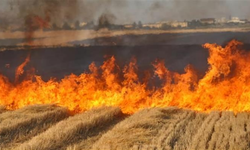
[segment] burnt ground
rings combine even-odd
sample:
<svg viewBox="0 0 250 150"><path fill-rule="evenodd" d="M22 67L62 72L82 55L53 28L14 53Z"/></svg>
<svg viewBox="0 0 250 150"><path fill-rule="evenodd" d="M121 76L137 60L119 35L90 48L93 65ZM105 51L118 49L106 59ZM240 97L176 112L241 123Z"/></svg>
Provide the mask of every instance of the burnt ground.
<svg viewBox="0 0 250 150"><path fill-rule="evenodd" d="M80 45L80 44L91 45L128 45L132 46L139 45L201 45L205 43L216 43L222 45L226 44L229 40L235 39L241 41L245 43L249 43L250 41L250 32L213 32L207 33L203 32L205 33L170 33L154 34L148 35L150 34L140 35L127 35L119 36L104 38L98 38L71 42L71 44Z"/></svg>
<svg viewBox="0 0 250 150"><path fill-rule="evenodd" d="M123 66L129 63L132 57L136 57L140 72L141 71L146 70L153 70L152 63L157 59L163 60L166 62L166 66L171 70L181 72L183 72L184 67L188 64L193 64L196 68L202 72L206 71L207 65L207 60L208 52L199 45L161 45L153 45L149 46L103 46L81 47L52 48L30 50L26 50L6 51L0 52L0 69L3 74L13 79L14 77L16 67L22 63L25 59L29 52L31 55L31 59L30 63L26 67L27 69L33 67L37 70L36 74L40 75L46 80L51 77L55 77L59 79L66 75L70 75L71 73L78 74L82 73L88 69L88 66L94 61L99 67L105 59L105 56L115 56L116 59L119 66ZM10 64L10 68L6 68L4 64Z"/></svg>
<svg viewBox="0 0 250 150"><path fill-rule="evenodd" d="M152 63L157 59L164 60L168 68L172 71L183 72L184 68L189 64L193 65L202 77L208 67L207 63L208 51L201 46L205 43L218 43L224 45L229 41L233 39L239 40L245 43L244 49L250 49L249 40L250 42L250 32L235 33L233 32L224 32L222 33L194 33L170 34L148 35L127 35L108 38L100 38L82 41L74 41L75 47L57 47L37 48L30 50L28 48L24 48L21 50L8 50L10 48L15 48L15 46L9 47L5 47L7 50L0 52L0 69L1 73L8 77L13 81L14 79L15 70L25 59L29 52L31 55L31 61L24 69L36 68L36 75L41 75L44 80L48 80L51 76L60 79L67 75L73 73L77 75L87 70L90 63L95 62L99 66L102 64L106 57L113 56L116 58L118 65L122 67L126 64L128 64L132 57L136 57L139 68L139 74L143 74L144 70L149 70L153 71ZM78 46L81 44L90 44L93 46ZM10 68L6 68L6 64L10 64Z"/></svg>
<svg viewBox="0 0 250 150"><path fill-rule="evenodd" d="M250 112L244 112L236 114L230 112L216 112L204 113L174 108L155 108L145 109L129 116L123 114L119 108L107 107L93 110L72 116L66 109L50 105L29 106L13 111L8 111L0 107L0 149L28 149L53 150L59 149L76 150L91 149L95 150L112 149L132 149L136 150L143 149L168 149L172 150L195 149L204 149L217 150L228 149L243 150L250 149L249 141L250 137ZM158 44L150 44L150 39L146 39L143 43L149 43L142 45L104 46L76 47L40 48L30 50L0 51L0 69L4 75L14 79L14 72L17 66L22 63L28 54L31 53L31 61L26 68L36 67L36 74L40 75L46 80L51 77L56 77L59 79L71 73L79 74L88 68L88 65L94 60L98 66L102 64L105 55L114 55L121 66L128 63L132 56L136 57L138 61L139 69L148 69L152 68L151 63L157 58L165 60L166 65L169 69L174 71L183 72L183 68L188 64L193 64L198 71L204 73L208 66L206 60L208 56L207 50L203 48L199 42L191 44ZM243 49L250 49L250 44L245 44ZM222 41L227 41L226 37L216 38ZM6 68L4 64L10 64L10 68ZM152 39L157 38L152 35Z"/></svg>

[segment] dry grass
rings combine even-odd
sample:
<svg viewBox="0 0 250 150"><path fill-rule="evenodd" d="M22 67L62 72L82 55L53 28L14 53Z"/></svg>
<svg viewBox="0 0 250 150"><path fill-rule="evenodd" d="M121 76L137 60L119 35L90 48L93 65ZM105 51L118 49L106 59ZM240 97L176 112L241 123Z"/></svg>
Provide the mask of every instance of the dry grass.
<svg viewBox="0 0 250 150"><path fill-rule="evenodd" d="M179 138L175 138L175 136L172 136L172 140L173 139L176 141L174 146L172 148L176 150L185 150L190 149L192 141L192 140L196 134L197 129L199 129L206 118L207 116L207 114L201 113L196 113L194 112L190 114L190 118L189 119L185 119L179 126L178 131L179 136L176 136Z"/></svg>
<svg viewBox="0 0 250 150"><path fill-rule="evenodd" d="M203 113L175 108L154 108L142 110L124 119L124 116L119 108L111 107L106 107L94 109L68 118L56 123L52 121L58 117L69 116L66 109L48 105L42 106L41 105L28 107L14 111L8 111L0 114L0 141L1 145L0 149L35 150L55 150L59 149L72 150L138 150L211 150L245 150L250 149L250 113L245 111L236 115L231 112L219 112Z"/></svg>
<svg viewBox="0 0 250 150"><path fill-rule="evenodd" d="M6 111L6 108L4 106L0 106L0 114Z"/></svg>
<svg viewBox="0 0 250 150"><path fill-rule="evenodd" d="M230 145L230 147L229 149L233 150L240 149L238 150L250 149L250 113L241 113L237 114L236 118L231 115L230 118L231 130L230 136L228 141Z"/></svg>
<svg viewBox="0 0 250 150"><path fill-rule="evenodd" d="M208 147L208 143L210 140L214 131L214 125L220 118L220 113L218 112L211 112L207 118L206 118L201 126L192 140L191 150L192 149L207 149Z"/></svg>
<svg viewBox="0 0 250 150"><path fill-rule="evenodd" d="M119 122L123 120L125 116L120 118L119 118L108 123L103 124L97 127L96 127L94 131L89 133L87 138L75 144L71 145L67 147L67 150L90 150L95 142L99 140L102 136L102 135L110 130L112 130L113 127Z"/></svg>
<svg viewBox="0 0 250 150"><path fill-rule="evenodd" d="M193 150L197 149L202 150L225 150L229 149L234 150L243 150L250 149L250 131L249 133L250 126L249 113L241 113L236 116L231 112L213 112L209 114L196 112L188 110L183 110L172 108L163 109L155 108L154 109L144 110L139 112L120 123L111 130L105 134L94 144L93 149L96 150L103 150L107 149L116 150L125 150L129 149L138 150L153 150L157 149L164 150Z"/></svg>
<svg viewBox="0 0 250 150"><path fill-rule="evenodd" d="M193 111L182 111L184 112L180 115L168 120L168 121L159 132L157 136L154 139L154 143L152 144L155 148L160 149L173 149L177 150L188 149L190 143L192 143L192 139L195 134L196 133L192 131L194 131L199 127L206 116L206 114L197 114Z"/></svg>
<svg viewBox="0 0 250 150"><path fill-rule="evenodd" d="M198 149L219 150L245 150L250 149L250 136L249 131L247 128L250 121L249 118L250 113L240 113L236 115L235 115L231 112L213 112L208 116L199 129L195 137L192 141L192 146L188 149Z"/></svg>
<svg viewBox="0 0 250 150"><path fill-rule="evenodd" d="M104 108L94 109L81 114L76 115L65 120L61 122L60 122L43 133L22 144L18 149L29 150L27 149L34 150L46 150L65 149L68 145L87 139L89 135L90 135L94 132L99 132L98 129L100 126L104 126L108 125L112 121L120 118L122 114L121 110L119 108L111 107L102 107Z"/></svg>
<svg viewBox="0 0 250 150"><path fill-rule="evenodd" d="M242 150L249 149L249 145L250 135L248 131L247 130L246 125L249 124L249 114L239 114L236 116L231 112L222 112L221 117L215 124L214 127L214 132L209 143L208 149L211 150L217 148L215 149L226 150L231 149L231 150L235 149L236 150Z"/></svg>
<svg viewBox="0 0 250 150"><path fill-rule="evenodd" d="M98 141L94 144L93 149L97 150L114 149L124 149L124 150L143 145L149 145L153 139L153 137L157 136L158 132L166 123L177 115L177 116L183 113L183 111L179 109L173 108L164 109L158 108L153 108L151 109L147 109L140 111L133 115L128 118L117 125L111 130L102 136L99 141Z"/></svg>
<svg viewBox="0 0 250 150"><path fill-rule="evenodd" d="M37 135L42 132L43 132L48 128L57 122L69 116L68 111L66 108L59 107L52 105L33 105L35 106L30 106L14 111L8 111L0 115L0 149L2 148L6 148L15 146L27 140L32 137Z"/></svg>
<svg viewBox="0 0 250 150"><path fill-rule="evenodd" d="M217 148L222 150L229 149L230 145L229 144L229 140L232 128L231 124L231 120L236 118L232 112L223 112L220 119L214 124L214 132L211 137L211 139L208 143L208 149L214 149L214 147L218 147Z"/></svg>

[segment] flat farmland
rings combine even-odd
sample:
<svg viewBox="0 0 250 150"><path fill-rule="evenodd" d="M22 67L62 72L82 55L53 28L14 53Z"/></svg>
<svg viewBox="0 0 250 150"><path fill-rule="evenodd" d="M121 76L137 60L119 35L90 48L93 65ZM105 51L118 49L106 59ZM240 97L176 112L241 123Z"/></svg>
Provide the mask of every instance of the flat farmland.
<svg viewBox="0 0 250 150"><path fill-rule="evenodd" d="M208 113L204 113L181 109L173 107L165 108L157 108L143 109L132 115L123 114L119 108L113 107L103 107L97 108L78 114L72 115L65 108L61 108L54 105L32 105L13 111L5 111L0 114L0 149L7 150L15 149L30 150L54 150L58 149L73 150L103 150L107 149L118 150L141 150L145 149L188 150L195 149L224 150L233 149L242 150L249 149L250 117L250 113L246 112L235 114L231 112L219 112L215 111Z"/></svg>

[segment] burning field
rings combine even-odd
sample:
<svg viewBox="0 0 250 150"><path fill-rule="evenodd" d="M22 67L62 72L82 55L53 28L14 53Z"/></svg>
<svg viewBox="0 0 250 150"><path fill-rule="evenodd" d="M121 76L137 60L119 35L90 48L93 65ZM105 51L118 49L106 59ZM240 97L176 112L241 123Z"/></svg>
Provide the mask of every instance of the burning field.
<svg viewBox="0 0 250 150"><path fill-rule="evenodd" d="M132 10L142 10L132 7L145 5L141 1L137 3L107 0L107 4L99 2L74 0L24 0L24 2L16 1L10 2L11 10L15 7L14 13L6 11L7 20L13 19L0 27L6 27L6 32L0 32L0 86L0 150L129 150L201 150L245 150L250 149L250 50L248 35L250 22L234 17L229 22L216 24L214 19L208 18L209 22L204 24L198 20L180 22L176 21L171 23L178 24L170 30L170 25L162 22L153 23L157 28L150 23L144 27L142 23L126 24L123 20L130 20L129 16L135 16L148 22L157 22L146 17L148 13L136 11L131 14ZM160 1L156 3L148 3L144 6L150 13L151 18L157 14L163 21L165 15L159 10L166 10ZM21 23L17 31L9 30L8 24L16 26ZM83 22L84 26L80 27L80 18L87 22ZM178 8L180 1L172 4ZM75 22L74 28L67 22ZM63 23L59 30L57 23ZM163 27L168 28L164 31L159 29ZM192 3L188 12L194 7ZM191 16L199 14L204 14L195 12ZM124 6L132 9L125 10ZM217 2L210 6L217 6ZM123 21L123 26L118 23Z"/></svg>
<svg viewBox="0 0 250 150"><path fill-rule="evenodd" d="M142 63L137 64L135 56L127 64L121 65L115 56L106 57L102 64L93 62L89 65L89 69L82 73L69 75L59 79L52 78L47 80L36 74L35 68L27 68L32 61L32 54L30 50L27 57L15 70L14 81L1 74L0 113L0 148L5 149L66 149L70 150L91 149L216 149L249 149L249 137L250 129L249 118L250 114L249 91L249 59L250 52L244 49L243 43L233 40L225 46L214 44L204 44L202 48L208 50L208 67L206 72L202 73L191 65L187 65L182 73L178 71L170 71L162 60L156 60L151 63L153 70L140 70Z"/></svg>
<svg viewBox="0 0 250 150"><path fill-rule="evenodd" d="M151 64L154 68L153 74L149 71L139 71L136 62L136 58L132 58L130 62L122 68L117 64L114 56L110 57L98 67L94 62L89 65L89 70L78 75L72 74L60 80L52 79L45 81L39 76L34 73L35 68L24 73L24 68L30 60L30 53L21 65L17 67L14 84L10 82L7 77L1 75L1 87L0 104L4 106L8 109L17 109L28 105L37 104L56 104L60 106L66 107L70 110L76 113L85 111L94 107L105 106L115 106L120 107L123 113L132 114L143 108L175 106L181 108L191 109L196 111L209 112L213 110L238 112L249 111L250 108L248 102L250 89L249 88L249 82L248 78L250 77L248 68L249 64L248 59L250 53L239 48L243 43L233 40L224 47L214 44L204 44L203 47L209 50L209 54L208 61L209 67L205 74L201 76L192 65L187 65L183 73L174 72L165 67L164 61L157 60ZM144 72L140 78L138 72Z"/></svg>

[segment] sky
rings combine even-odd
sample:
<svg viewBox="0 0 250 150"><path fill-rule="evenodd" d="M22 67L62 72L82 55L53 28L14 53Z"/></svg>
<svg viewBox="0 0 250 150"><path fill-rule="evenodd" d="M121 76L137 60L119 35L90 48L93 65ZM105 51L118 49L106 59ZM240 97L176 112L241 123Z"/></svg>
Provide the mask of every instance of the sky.
<svg viewBox="0 0 250 150"><path fill-rule="evenodd" d="M131 23L137 21L141 21L144 23L172 20L189 20L212 17L213 18L217 18L235 16L244 19L250 19L250 0L0 0L0 18L4 18L10 22L17 21L15 22L20 22L30 13L43 16L45 11L48 10L51 12L51 17L54 22L79 20L83 22L93 21L97 22L98 18L103 14L106 14L112 16L112 22L118 24Z"/></svg>

